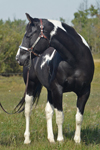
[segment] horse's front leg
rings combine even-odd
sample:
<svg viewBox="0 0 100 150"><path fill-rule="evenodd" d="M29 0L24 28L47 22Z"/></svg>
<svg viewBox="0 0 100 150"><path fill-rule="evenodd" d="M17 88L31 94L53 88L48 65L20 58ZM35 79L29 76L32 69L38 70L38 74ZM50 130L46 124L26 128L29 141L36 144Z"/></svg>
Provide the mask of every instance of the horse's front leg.
<svg viewBox="0 0 100 150"><path fill-rule="evenodd" d="M76 129L74 139L75 143L80 143L81 141L81 128L83 117L83 116L80 111L78 107L77 109L76 118L75 116L76 120Z"/></svg>
<svg viewBox="0 0 100 150"><path fill-rule="evenodd" d="M49 142L54 143L55 142L53 132L52 121L52 117L54 112L54 108L53 105L51 105L49 101L48 101L45 108L46 115L47 123L47 137L49 141Z"/></svg>
<svg viewBox="0 0 100 150"><path fill-rule="evenodd" d="M62 128L63 125L64 117L62 105L62 86L61 86L58 84L56 84L56 86L54 90L52 90L52 99L53 101L56 114L56 123L58 127L58 132L57 141L61 142L64 141L63 134L63 126Z"/></svg>
<svg viewBox="0 0 100 150"><path fill-rule="evenodd" d="M29 144L31 142L30 137L29 125L31 112L32 108L33 98L33 96L28 96L30 95L26 94L25 99L25 110L26 124L26 129L24 134L25 140L24 139L24 144Z"/></svg>
<svg viewBox="0 0 100 150"><path fill-rule="evenodd" d="M60 110L55 109L56 115L56 123L58 127L58 134L57 141L61 142L64 141L63 134L62 123L63 125L64 116L63 111L58 111Z"/></svg>
<svg viewBox="0 0 100 150"><path fill-rule="evenodd" d="M78 96L77 105L76 121L76 129L75 133L74 140L76 143L80 143L81 141L81 128L83 117L83 116L85 105L87 101L90 94L90 86L86 88L80 96Z"/></svg>
<svg viewBox="0 0 100 150"><path fill-rule="evenodd" d="M52 123L52 119L54 111L54 106L52 104L52 100L51 91L48 90L48 96L47 103L45 109L46 114L47 126L47 137L49 141L49 142L54 143L55 142L54 137Z"/></svg>

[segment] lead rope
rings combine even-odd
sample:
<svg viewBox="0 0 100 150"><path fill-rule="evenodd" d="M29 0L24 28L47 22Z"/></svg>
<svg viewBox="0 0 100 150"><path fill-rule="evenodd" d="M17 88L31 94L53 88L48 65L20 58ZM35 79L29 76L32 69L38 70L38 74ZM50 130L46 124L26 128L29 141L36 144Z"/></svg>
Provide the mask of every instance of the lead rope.
<svg viewBox="0 0 100 150"><path fill-rule="evenodd" d="M25 90L23 98L24 100L27 92L27 90L29 79L29 73L31 65L31 50L30 52L30 59L28 68L27 73L27 78ZM20 111L21 108L24 102L22 102L22 104L18 109L17 111L16 108L21 104L19 103L14 109L15 112L10 113L5 110L1 103L0 102L0 106L5 113L10 114L15 114L21 112L22 112L22 110Z"/></svg>
<svg viewBox="0 0 100 150"><path fill-rule="evenodd" d="M31 51L29 51L30 55L29 65L28 66L28 70L30 70L31 66Z"/></svg>
<svg viewBox="0 0 100 150"><path fill-rule="evenodd" d="M19 112L22 106L22 105L19 107L17 111L10 113L5 110L1 103L0 102L0 106L5 113L10 114L15 114ZM23 98L24 97L25 98L27 90L29 78L29 70L28 68L27 75L27 80L25 90ZM15 111L16 109L19 105L19 104L14 108Z"/></svg>

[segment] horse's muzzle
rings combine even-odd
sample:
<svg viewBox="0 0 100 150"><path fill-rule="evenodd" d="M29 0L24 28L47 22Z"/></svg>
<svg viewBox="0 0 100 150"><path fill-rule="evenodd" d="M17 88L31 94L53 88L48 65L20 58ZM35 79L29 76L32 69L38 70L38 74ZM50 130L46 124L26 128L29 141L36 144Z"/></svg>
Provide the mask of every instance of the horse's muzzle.
<svg viewBox="0 0 100 150"><path fill-rule="evenodd" d="M20 63L18 54L15 58L15 59L18 63L19 65Z"/></svg>

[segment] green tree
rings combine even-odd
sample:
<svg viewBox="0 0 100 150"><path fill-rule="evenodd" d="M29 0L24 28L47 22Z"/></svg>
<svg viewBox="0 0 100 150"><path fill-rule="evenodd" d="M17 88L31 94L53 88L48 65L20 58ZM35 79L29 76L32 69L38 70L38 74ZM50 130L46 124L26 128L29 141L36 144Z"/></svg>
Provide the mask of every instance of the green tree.
<svg viewBox="0 0 100 150"><path fill-rule="evenodd" d="M100 52L100 27L99 29L100 23L100 15L98 9L99 11L98 7L96 10L95 7L96 6L91 5L90 8L86 9L82 11L83 10L78 10L78 12L75 12L74 15L74 19L72 21L73 24L75 29L85 38L88 43L92 48L92 52Z"/></svg>
<svg viewBox="0 0 100 150"><path fill-rule="evenodd" d="M60 16L60 21L64 23L65 23L65 19L61 17Z"/></svg>
<svg viewBox="0 0 100 150"><path fill-rule="evenodd" d="M19 46L22 40L25 30L25 25L26 25L25 21L17 20L15 20L11 22L9 18L6 22L2 22L4 21L0 20L0 73L19 72L21 71L21 67L19 66L15 60L15 57Z"/></svg>

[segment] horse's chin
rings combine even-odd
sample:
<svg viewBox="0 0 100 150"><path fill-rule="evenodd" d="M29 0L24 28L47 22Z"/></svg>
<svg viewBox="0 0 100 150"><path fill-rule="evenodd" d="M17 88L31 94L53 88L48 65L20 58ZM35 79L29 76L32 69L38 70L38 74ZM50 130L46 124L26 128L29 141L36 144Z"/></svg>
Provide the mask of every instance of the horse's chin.
<svg viewBox="0 0 100 150"><path fill-rule="evenodd" d="M27 60L23 62L17 61L17 63L21 66L23 66L28 67L29 65L29 61Z"/></svg>
<svg viewBox="0 0 100 150"><path fill-rule="evenodd" d="M29 67L29 61L25 61L23 66L27 67L28 65Z"/></svg>

